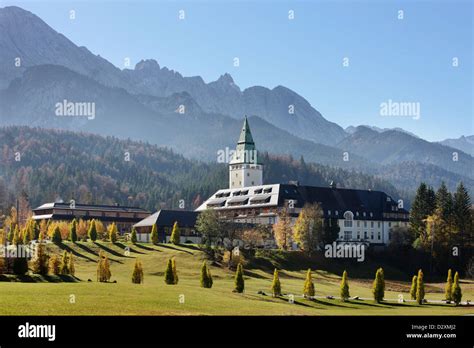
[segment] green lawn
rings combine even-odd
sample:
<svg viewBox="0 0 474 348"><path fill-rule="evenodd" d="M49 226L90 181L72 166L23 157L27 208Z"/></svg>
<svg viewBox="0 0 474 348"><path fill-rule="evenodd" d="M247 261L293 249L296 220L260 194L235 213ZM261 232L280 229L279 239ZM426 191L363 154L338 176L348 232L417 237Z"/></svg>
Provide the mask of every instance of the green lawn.
<svg viewBox="0 0 474 348"><path fill-rule="evenodd" d="M343 302L337 299L321 299L313 301L295 297L295 303L290 303L287 296L275 299L268 295L258 295L259 290L269 293L272 276L270 272L258 268L247 270L244 295L231 292L234 286L233 272L219 267L210 267L215 281L212 289L204 289L199 286L199 277L203 254L193 246L149 245L113 244L106 242L90 243L80 242L75 245L67 242L61 247L73 251L75 256L76 274L81 282L37 282L33 283L11 282L0 282L0 315L453 315L474 314L474 307L439 304L429 304L418 306L410 302L402 303L395 302L400 293L408 300L409 283L388 280L385 298L394 300L383 304L376 304L371 300ZM339 295L339 275L316 270L313 274L317 296ZM298 270L293 267L291 271L280 271L283 294L301 295L306 270ZM112 280L118 283L96 283L95 278L97 254L101 248L107 252L111 261ZM351 279L349 273L350 296L371 297L371 281L367 279ZM179 285L166 285L162 279L167 259L176 256L179 280ZM143 263L146 283L138 285L130 283L134 260L138 256ZM444 284L427 284L426 299L431 300L442 300ZM474 283L463 281L463 299L474 299ZM130 255L126 256L124 250L127 245L131 248ZM60 252L57 246L49 245L51 251ZM76 303L70 303L73 296ZM180 302L184 295L184 304Z"/></svg>

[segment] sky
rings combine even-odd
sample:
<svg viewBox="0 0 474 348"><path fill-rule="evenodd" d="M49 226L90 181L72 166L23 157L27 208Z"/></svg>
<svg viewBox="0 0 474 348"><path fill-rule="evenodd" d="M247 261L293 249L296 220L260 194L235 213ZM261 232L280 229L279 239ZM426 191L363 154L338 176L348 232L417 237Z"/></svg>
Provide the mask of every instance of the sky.
<svg viewBox="0 0 474 348"><path fill-rule="evenodd" d="M19 6L36 14L57 31L63 34L79 46L85 46L92 52L105 58L118 67L123 69L126 58L131 60L131 68L142 59L155 58L160 65L177 71L186 76L201 75L206 82L213 81L226 72L231 74L237 84L243 89L256 85L272 88L282 84L300 94L327 119L344 127L363 124L385 128L400 127L430 141L434 141L474 134L473 78L473 32L474 0L395 1L387 0L275 1L255 0L227 1L203 0L187 1L32 1L0 1L0 7L11 5ZM397 115L395 110L386 116L380 109L389 102L419 107L419 116L412 113ZM185 19L179 19L180 10L184 11ZM75 11L75 19L70 18L70 10ZM234 66L236 56L240 65Z"/></svg>

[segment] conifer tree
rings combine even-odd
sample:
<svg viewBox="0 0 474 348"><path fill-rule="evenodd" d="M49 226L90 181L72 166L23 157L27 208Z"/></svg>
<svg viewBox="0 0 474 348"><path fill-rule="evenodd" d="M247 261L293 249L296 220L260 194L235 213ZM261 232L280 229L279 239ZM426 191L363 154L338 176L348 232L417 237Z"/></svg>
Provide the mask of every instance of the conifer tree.
<svg viewBox="0 0 474 348"><path fill-rule="evenodd" d="M33 233L31 227L32 226L28 226L23 230L22 237L22 244L27 245L29 244L32 239L32 237L31 239Z"/></svg>
<svg viewBox="0 0 474 348"><path fill-rule="evenodd" d="M473 230L474 226L471 226L471 216L470 211L471 205L470 198L469 194L467 190L464 186L462 182L460 182L454 194L453 203L454 219L455 227L457 231L460 235L460 239L461 245L464 245L464 241L468 232Z"/></svg>
<svg viewBox="0 0 474 348"><path fill-rule="evenodd" d="M97 281L102 282L107 282L109 281L111 277L110 264L107 255L101 251L99 253L99 257L97 269Z"/></svg>
<svg viewBox="0 0 474 348"><path fill-rule="evenodd" d="M18 227L19 226L16 226L14 232L12 239L12 244L15 245L21 245L22 243L22 239L20 231Z"/></svg>
<svg viewBox="0 0 474 348"><path fill-rule="evenodd" d="M456 306L460 304L462 299L462 292L461 288L459 284L459 276L458 272L456 272L454 278L454 282L452 288L451 296L452 300L456 305Z"/></svg>
<svg viewBox="0 0 474 348"><path fill-rule="evenodd" d="M49 273L55 275L59 275L60 273L60 268L61 262L58 256L57 255L53 255L49 260Z"/></svg>
<svg viewBox="0 0 474 348"><path fill-rule="evenodd" d="M209 288L212 288L213 284L213 280L210 267L207 267L207 274L208 272L207 276Z"/></svg>
<svg viewBox="0 0 474 348"><path fill-rule="evenodd" d="M118 232L117 227L115 223L110 224L108 229L109 235L109 241L113 243L117 243L116 242L118 238Z"/></svg>
<svg viewBox="0 0 474 348"><path fill-rule="evenodd" d="M171 243L177 245L180 243L180 229L178 223L179 222L174 222L171 235L170 240Z"/></svg>
<svg viewBox="0 0 474 348"><path fill-rule="evenodd" d="M176 261L174 257L172 259L172 268L173 274L174 284L178 284L179 279L178 276L177 272Z"/></svg>
<svg viewBox="0 0 474 348"><path fill-rule="evenodd" d="M201 287L206 288L210 288L209 279L209 274L208 270L207 263L208 262L204 261L201 268L201 276L200 281Z"/></svg>
<svg viewBox="0 0 474 348"><path fill-rule="evenodd" d="M166 269L164 275L164 279L166 284L171 285L175 284L173 270L173 263L171 257L168 261Z"/></svg>
<svg viewBox="0 0 474 348"><path fill-rule="evenodd" d="M49 264L49 257L46 251L46 248L44 244L40 243L39 242L36 246L36 251L35 256L32 260L32 269L33 273L37 274L46 275L48 274Z"/></svg>
<svg viewBox="0 0 474 348"><path fill-rule="evenodd" d="M273 298L274 297L278 297L281 296L281 284L279 278L279 273L277 269L275 267L273 278L271 289Z"/></svg>
<svg viewBox="0 0 474 348"><path fill-rule="evenodd" d="M445 300L448 301L452 301L452 290L453 282L452 271L450 268L448 271L447 279L445 287Z"/></svg>
<svg viewBox="0 0 474 348"><path fill-rule="evenodd" d="M74 243L77 241L77 223L76 219L73 219L69 226L69 240Z"/></svg>
<svg viewBox="0 0 474 348"><path fill-rule="evenodd" d="M410 295L412 300L416 300L417 286L417 277L415 274L412 278L412 282L410 290Z"/></svg>
<svg viewBox="0 0 474 348"><path fill-rule="evenodd" d="M349 299L350 295L349 291L349 287L347 277L347 273L345 269L341 280L340 289L341 300L345 302L346 301Z"/></svg>
<svg viewBox="0 0 474 348"><path fill-rule="evenodd" d="M304 297L309 298L311 298L315 296L315 288L314 284L312 280L312 274L311 269L308 269L307 272L303 291Z"/></svg>
<svg viewBox="0 0 474 348"><path fill-rule="evenodd" d="M132 275L132 283L136 284L140 284L144 282L144 277L142 265L138 258L137 258L135 262L134 269Z"/></svg>
<svg viewBox="0 0 474 348"><path fill-rule="evenodd" d="M97 237L97 231L95 219L93 219L90 224L88 232L88 236L91 241L96 241Z"/></svg>
<svg viewBox="0 0 474 348"><path fill-rule="evenodd" d="M451 214L452 214L453 206L453 199L451 194L448 190L444 181L443 181L440 186L437 192L436 193L436 205L438 209L440 209L442 219L446 222L449 222Z"/></svg>
<svg viewBox="0 0 474 348"><path fill-rule="evenodd" d="M135 228L132 228L131 237L131 241L134 245L135 244L137 243L137 232Z"/></svg>
<svg viewBox="0 0 474 348"><path fill-rule="evenodd" d="M69 273L70 275L75 276L75 268L73 256L72 251L70 254L69 252L68 263L68 267Z"/></svg>
<svg viewBox="0 0 474 348"><path fill-rule="evenodd" d="M157 226L156 224L157 223L153 224L150 236L150 239L153 244L157 244L158 242L158 237Z"/></svg>
<svg viewBox="0 0 474 348"><path fill-rule="evenodd" d="M423 277L423 273L421 269L418 272L417 279L417 283L416 300L419 305L421 305L423 302L425 295L424 281Z"/></svg>
<svg viewBox="0 0 474 348"><path fill-rule="evenodd" d="M383 269L379 268L376 273L375 279L373 283L373 290L374 300L378 303L382 302L384 298L384 293L385 287Z"/></svg>
<svg viewBox="0 0 474 348"><path fill-rule="evenodd" d="M61 244L62 240L62 239L59 226L57 225L56 225L53 231L52 238L52 242L56 244Z"/></svg>
<svg viewBox="0 0 474 348"><path fill-rule="evenodd" d="M239 293L241 293L244 291L245 285L243 274L243 267L241 263L239 263L237 267L235 278L235 291Z"/></svg>
<svg viewBox="0 0 474 348"><path fill-rule="evenodd" d="M67 251L64 251L63 254L61 261L60 268L60 274L65 275L69 274L69 262L68 255Z"/></svg>

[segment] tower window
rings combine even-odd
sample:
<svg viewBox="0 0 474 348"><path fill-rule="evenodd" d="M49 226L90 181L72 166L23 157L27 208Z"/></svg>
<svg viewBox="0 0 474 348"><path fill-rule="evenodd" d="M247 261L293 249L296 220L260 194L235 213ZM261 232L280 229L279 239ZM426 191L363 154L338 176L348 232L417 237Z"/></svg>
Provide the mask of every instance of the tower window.
<svg viewBox="0 0 474 348"><path fill-rule="evenodd" d="M249 178L249 173L247 171L247 175Z"/></svg>

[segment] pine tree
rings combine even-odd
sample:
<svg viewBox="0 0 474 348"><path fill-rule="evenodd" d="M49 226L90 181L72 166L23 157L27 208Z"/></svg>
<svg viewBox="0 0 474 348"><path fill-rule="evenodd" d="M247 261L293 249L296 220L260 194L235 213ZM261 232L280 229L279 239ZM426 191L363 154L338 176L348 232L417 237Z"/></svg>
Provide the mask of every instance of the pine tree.
<svg viewBox="0 0 474 348"><path fill-rule="evenodd" d="M22 238L22 244L27 245L29 244L32 239L32 237L31 239L33 233L31 227L32 226L26 226L24 230L23 229Z"/></svg>
<svg viewBox="0 0 474 348"><path fill-rule="evenodd" d="M171 285L175 284L174 280L173 267L172 259L170 258L168 261L166 269L164 275L164 279L166 284Z"/></svg>
<svg viewBox="0 0 474 348"><path fill-rule="evenodd" d="M239 263L237 267L237 268L235 276L235 291L239 293L241 293L244 291L245 285L243 274L243 267L241 263Z"/></svg>
<svg viewBox="0 0 474 348"><path fill-rule="evenodd" d="M311 298L315 296L315 288L314 284L312 280L312 276L311 269L308 269L307 272L305 281L304 286L303 293L306 298Z"/></svg>
<svg viewBox="0 0 474 348"><path fill-rule="evenodd" d="M383 270L382 268L379 268L376 273L375 279L373 283L373 290L374 300L378 303L382 302L384 298L384 294L385 286Z"/></svg>
<svg viewBox="0 0 474 348"><path fill-rule="evenodd" d="M449 269L446 283L445 288L445 300L448 301L452 301L452 290L453 282L452 271L453 270Z"/></svg>
<svg viewBox="0 0 474 348"><path fill-rule="evenodd" d="M12 244L15 245L20 245L22 244L22 240L20 231L17 225L14 230L14 233L12 239Z"/></svg>
<svg viewBox="0 0 474 348"><path fill-rule="evenodd" d="M156 224L157 223L153 224L150 236L150 239L153 244L157 244L158 242L158 237L157 226Z"/></svg>
<svg viewBox="0 0 474 348"><path fill-rule="evenodd" d="M52 242L56 244L60 244L62 243L62 239L59 226L57 225L56 225L53 231L52 238Z"/></svg>
<svg viewBox="0 0 474 348"><path fill-rule="evenodd" d="M132 275L132 283L136 284L140 284L144 282L144 277L143 270L141 262L137 258L135 262L134 269Z"/></svg>
<svg viewBox="0 0 474 348"><path fill-rule="evenodd" d="M110 224L108 230L109 234L109 241L113 243L117 243L116 242L118 238L118 232L117 227L115 223Z"/></svg>
<svg viewBox="0 0 474 348"><path fill-rule="evenodd" d="M273 278L271 289L273 298L274 297L278 297L281 296L281 284L279 278L279 273L277 269L275 267Z"/></svg>
<svg viewBox="0 0 474 348"><path fill-rule="evenodd" d="M131 237L131 241L134 245L135 244L137 243L137 232L135 228L132 228Z"/></svg>
<svg viewBox="0 0 474 348"><path fill-rule="evenodd" d="M173 279L174 284L178 284L179 279L178 276L177 272L176 261L174 257L172 259L172 267L173 277L174 281Z"/></svg>
<svg viewBox="0 0 474 348"><path fill-rule="evenodd" d="M207 263L205 260L201 268L201 277L200 279L201 287L205 288L209 288L213 285L210 284L212 280L210 279L209 278L209 273L210 275L208 268Z"/></svg>
<svg viewBox="0 0 474 348"><path fill-rule="evenodd" d="M40 243L38 243L36 247L36 251L35 256L32 261L32 271L36 274L47 275L49 266L48 265L49 261L49 257L46 251L46 248L44 244Z"/></svg>
<svg viewBox="0 0 474 348"><path fill-rule="evenodd" d="M422 304L425 296L425 290L424 286L423 273L421 269L418 271L417 282L416 300L419 305L421 305Z"/></svg>
<svg viewBox="0 0 474 348"><path fill-rule="evenodd" d="M410 295L412 300L416 300L417 286L417 277L415 274L412 278L412 282L410 290Z"/></svg>
<svg viewBox="0 0 474 348"><path fill-rule="evenodd" d="M72 251L70 254L69 252L68 263L68 267L69 273L70 275L75 276L75 268L73 256Z"/></svg>
<svg viewBox="0 0 474 348"><path fill-rule="evenodd" d="M90 224L88 232L88 236L91 241L96 241L97 237L97 232L96 223L94 219L93 219Z"/></svg>
<svg viewBox="0 0 474 348"><path fill-rule="evenodd" d="M63 254L61 261L60 268L60 274L65 275L69 274L69 264L68 255L67 251L64 251Z"/></svg>
<svg viewBox="0 0 474 348"><path fill-rule="evenodd" d="M177 222L174 222L171 235L170 240L171 243L177 245L180 243L180 230L179 226Z"/></svg>
<svg viewBox="0 0 474 348"><path fill-rule="evenodd" d="M471 218L470 211L471 206L470 197L468 192L464 186L462 182L460 182L454 194L454 199L453 206L455 227L460 234L461 244L464 245L464 240L466 235L474 226L470 226L471 222Z"/></svg>
<svg viewBox="0 0 474 348"><path fill-rule="evenodd" d="M349 287L347 277L347 273L345 269L341 280L340 289L341 300L345 302L346 301L349 299L350 295L349 291Z"/></svg>
<svg viewBox="0 0 474 348"><path fill-rule="evenodd" d="M453 207L453 198L451 194L448 190L444 181L443 181L440 186L437 192L436 193L436 205L440 210L442 219L446 222L449 222L452 213Z"/></svg>
<svg viewBox="0 0 474 348"><path fill-rule="evenodd" d="M58 256L57 255L53 255L49 260L49 273L55 275L59 275L60 273L60 266L61 262Z"/></svg>
<svg viewBox="0 0 474 348"><path fill-rule="evenodd" d="M456 305L456 306L460 304L462 299L462 292L461 288L459 284L459 276L458 272L456 272L454 278L454 282L452 288L451 296L452 300Z"/></svg>
<svg viewBox="0 0 474 348"><path fill-rule="evenodd" d="M69 240L74 243L77 241L77 222L74 218L70 224L69 229Z"/></svg>

